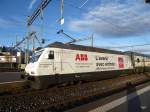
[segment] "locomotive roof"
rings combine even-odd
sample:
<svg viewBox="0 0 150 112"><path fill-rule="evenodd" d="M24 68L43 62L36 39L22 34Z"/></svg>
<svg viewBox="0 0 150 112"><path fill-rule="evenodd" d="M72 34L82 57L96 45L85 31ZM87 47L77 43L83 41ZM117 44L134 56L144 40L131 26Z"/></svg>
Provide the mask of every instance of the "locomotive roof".
<svg viewBox="0 0 150 112"><path fill-rule="evenodd" d="M150 55L144 54L139 53L130 51L123 52L126 54L131 54L131 53L137 56L141 56L148 57L150 58Z"/></svg>
<svg viewBox="0 0 150 112"><path fill-rule="evenodd" d="M66 44L59 42L55 42L51 44L50 44L47 46L45 47L50 47L61 48L68 49L77 50L86 51L97 52L104 53L119 54L125 54L123 52L119 51L111 50L100 48L93 47L89 46L78 45L74 44Z"/></svg>

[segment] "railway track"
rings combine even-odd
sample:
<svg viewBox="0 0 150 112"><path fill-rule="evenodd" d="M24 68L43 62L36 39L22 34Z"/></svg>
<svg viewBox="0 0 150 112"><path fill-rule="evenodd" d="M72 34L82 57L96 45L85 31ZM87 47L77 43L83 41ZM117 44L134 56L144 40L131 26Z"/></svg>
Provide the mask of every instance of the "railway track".
<svg viewBox="0 0 150 112"><path fill-rule="evenodd" d="M44 110L51 111L61 111L66 109L67 108L71 108L77 105L81 105L81 104L89 101L94 100L94 97L103 97L113 93L127 87L127 84L130 84L135 85L149 81L150 81L150 74L148 73L144 73L146 74L141 74L126 76L124 76L112 79L94 82L92 82L81 84L71 86L63 87L53 87L48 89L42 90L36 91L38 90L31 90L29 89L26 91L20 88L20 92L13 92L16 94L8 94L4 95L4 94L0 96L0 111L8 111L6 112L13 111L21 112L32 111L40 111Z"/></svg>
<svg viewBox="0 0 150 112"><path fill-rule="evenodd" d="M0 83L0 96L7 95L16 94L24 92L25 90L29 90L29 85L28 81L23 80L21 81L6 82Z"/></svg>
<svg viewBox="0 0 150 112"><path fill-rule="evenodd" d="M22 71L20 69L12 68L0 68L0 72L17 72Z"/></svg>

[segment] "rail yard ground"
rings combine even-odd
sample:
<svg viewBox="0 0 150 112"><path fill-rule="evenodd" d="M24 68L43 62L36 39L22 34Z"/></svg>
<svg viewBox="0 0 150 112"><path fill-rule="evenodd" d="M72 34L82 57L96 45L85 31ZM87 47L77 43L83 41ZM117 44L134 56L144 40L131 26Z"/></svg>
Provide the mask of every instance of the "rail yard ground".
<svg viewBox="0 0 150 112"><path fill-rule="evenodd" d="M112 112L150 112L150 100L148 99L150 96L150 82L136 86L130 85L129 84L128 88L122 91L109 96L99 100L92 102L89 103L78 107L73 109L68 110L67 112L107 112L105 111Z"/></svg>
<svg viewBox="0 0 150 112"><path fill-rule="evenodd" d="M69 109L76 108L79 106L81 106L97 100L102 99L109 96L113 94L119 93L121 91L129 88L129 86L136 87L136 86L144 83L148 83L150 80L150 73L145 73L143 74L137 74L126 76L121 76L116 78L100 81L86 83L76 84L78 85L60 86L56 86L52 87L42 90L34 90L30 88L25 87L27 83L23 82L13 82L8 84L0 87L1 88L5 86L6 90L4 89L0 95L0 111L16 111L20 112L25 111L46 111L55 112L60 111L58 112L66 111ZM16 87L17 89L13 88Z"/></svg>

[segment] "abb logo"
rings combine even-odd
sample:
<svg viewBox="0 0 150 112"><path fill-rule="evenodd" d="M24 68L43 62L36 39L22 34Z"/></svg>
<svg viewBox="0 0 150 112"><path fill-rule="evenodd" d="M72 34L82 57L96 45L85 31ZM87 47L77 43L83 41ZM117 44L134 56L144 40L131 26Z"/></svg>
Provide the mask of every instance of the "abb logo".
<svg viewBox="0 0 150 112"><path fill-rule="evenodd" d="M118 57L118 60L119 68L124 68L124 61L122 57Z"/></svg>
<svg viewBox="0 0 150 112"><path fill-rule="evenodd" d="M78 61L87 61L88 59L88 58L87 54L76 54L76 56L75 60Z"/></svg>

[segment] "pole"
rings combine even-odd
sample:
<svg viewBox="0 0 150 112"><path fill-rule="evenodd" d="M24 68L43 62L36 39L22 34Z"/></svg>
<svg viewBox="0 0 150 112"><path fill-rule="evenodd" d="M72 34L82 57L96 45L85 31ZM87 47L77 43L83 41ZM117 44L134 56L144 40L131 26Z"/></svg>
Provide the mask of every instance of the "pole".
<svg viewBox="0 0 150 112"><path fill-rule="evenodd" d="M40 12L41 16L41 36L40 40L44 39L44 12L42 8L40 10L41 14ZM42 46L40 47L43 47L43 44L45 43L41 44Z"/></svg>
<svg viewBox="0 0 150 112"><path fill-rule="evenodd" d="M16 46L18 43L18 37L16 35Z"/></svg>
<svg viewBox="0 0 150 112"><path fill-rule="evenodd" d="M64 0L61 0L61 15L60 22L62 26L64 23Z"/></svg>
<svg viewBox="0 0 150 112"><path fill-rule="evenodd" d="M94 38L92 33L91 40L91 46L93 47Z"/></svg>
<svg viewBox="0 0 150 112"><path fill-rule="evenodd" d="M28 33L27 44L26 57L26 64L30 63L29 62L29 45L30 33L30 25L27 25L28 29ZM28 15L28 20L29 22L29 18L30 18Z"/></svg>
<svg viewBox="0 0 150 112"><path fill-rule="evenodd" d="M32 36L32 45L33 43L32 50L34 54L35 46L35 36Z"/></svg>

